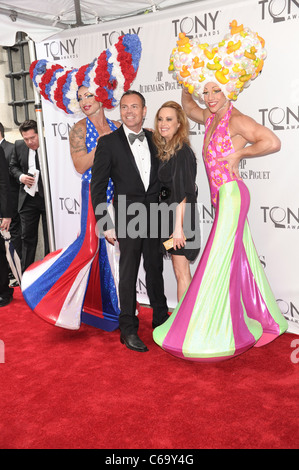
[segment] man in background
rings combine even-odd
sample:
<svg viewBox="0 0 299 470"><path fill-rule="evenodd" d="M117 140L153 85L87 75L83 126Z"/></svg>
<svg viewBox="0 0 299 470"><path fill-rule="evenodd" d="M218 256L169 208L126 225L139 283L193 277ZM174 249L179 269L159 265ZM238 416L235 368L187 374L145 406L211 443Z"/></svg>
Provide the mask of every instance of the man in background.
<svg viewBox="0 0 299 470"><path fill-rule="evenodd" d="M12 212L10 202L10 191L9 174L8 165L2 148L0 145L0 231L8 231L11 223L11 214ZM13 288L9 287L9 268L6 256L5 242L0 233L0 307L4 307L10 303L13 297Z"/></svg>
<svg viewBox="0 0 299 470"><path fill-rule="evenodd" d="M43 232L44 238L44 255L49 254L49 247L43 184L39 158L39 139L36 120L27 120L20 125L19 130L24 140L18 140L15 142L13 155L11 159L10 170L15 179L20 185L18 207L21 222L22 240L22 252L21 263L23 272L34 262L38 238L38 229L40 217L42 217Z"/></svg>
<svg viewBox="0 0 299 470"><path fill-rule="evenodd" d="M19 191L20 185L10 173L9 178L11 200L12 218L10 228L11 241L20 259L21 259L22 244L21 239L21 228L20 217L18 211L18 205ZM5 132L3 124L0 121L0 146L3 148L6 160L9 167L14 149L14 144L10 142L5 139Z"/></svg>

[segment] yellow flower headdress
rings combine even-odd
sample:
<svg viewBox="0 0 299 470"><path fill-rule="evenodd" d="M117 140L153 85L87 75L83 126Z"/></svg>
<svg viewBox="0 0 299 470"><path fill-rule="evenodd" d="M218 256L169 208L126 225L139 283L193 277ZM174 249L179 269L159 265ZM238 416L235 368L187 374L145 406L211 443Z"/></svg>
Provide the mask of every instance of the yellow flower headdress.
<svg viewBox="0 0 299 470"><path fill-rule="evenodd" d="M187 87L190 94L193 94L195 98L201 97L205 84L212 81L218 84L221 89L229 100L236 100L239 94L242 90L250 85L251 81L255 79L262 70L267 53L264 48L265 42L260 36L242 25L237 26L237 21L233 20L230 24L230 33L225 36L221 42L211 45L203 44L197 39L189 39L184 33L180 33L177 43L177 47L173 49L170 61L169 71L173 73L173 77L180 83Z"/></svg>

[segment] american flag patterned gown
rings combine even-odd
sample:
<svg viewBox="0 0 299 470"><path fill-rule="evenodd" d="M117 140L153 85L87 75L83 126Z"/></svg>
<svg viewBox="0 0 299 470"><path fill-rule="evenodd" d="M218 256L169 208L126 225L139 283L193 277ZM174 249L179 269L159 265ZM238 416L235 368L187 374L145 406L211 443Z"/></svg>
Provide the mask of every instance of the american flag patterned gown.
<svg viewBox="0 0 299 470"><path fill-rule="evenodd" d="M25 299L30 308L40 317L54 325L73 330L79 329L82 322L107 331L112 331L118 328L119 307L118 288L119 253L117 245L112 246L103 238L98 238L96 234L96 222L91 201L90 190L91 168L82 175L81 198L81 229L80 234L74 242L66 248L51 253L42 260L31 265L23 274L21 288ZM86 117L86 145L89 153L97 144L98 133L91 121ZM107 190L107 202L111 209L111 202L113 198L113 183L110 179ZM111 120L107 120L111 130L116 131L116 127Z"/></svg>

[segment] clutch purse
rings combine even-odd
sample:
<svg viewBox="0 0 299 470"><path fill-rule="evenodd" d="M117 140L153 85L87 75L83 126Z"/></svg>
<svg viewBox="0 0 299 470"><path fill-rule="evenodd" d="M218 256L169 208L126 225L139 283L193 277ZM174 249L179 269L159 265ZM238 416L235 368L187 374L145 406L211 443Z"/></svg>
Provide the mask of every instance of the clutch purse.
<svg viewBox="0 0 299 470"><path fill-rule="evenodd" d="M173 248L173 238L170 238L164 242L163 243L164 246L166 250L168 250L172 248ZM186 241L186 236L185 239Z"/></svg>
<svg viewBox="0 0 299 470"><path fill-rule="evenodd" d="M170 188L168 188L164 186L162 186L160 190L159 196L159 200L160 202L169 198L171 194L171 192Z"/></svg>

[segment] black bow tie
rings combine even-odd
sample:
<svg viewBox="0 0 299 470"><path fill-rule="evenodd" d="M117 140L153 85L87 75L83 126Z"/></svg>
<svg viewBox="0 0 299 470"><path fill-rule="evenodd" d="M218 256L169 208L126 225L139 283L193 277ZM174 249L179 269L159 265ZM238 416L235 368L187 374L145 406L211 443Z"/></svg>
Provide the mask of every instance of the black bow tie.
<svg viewBox="0 0 299 470"><path fill-rule="evenodd" d="M146 132L142 131L138 134L136 134L130 133L128 136L130 144L133 144L134 143L136 139L140 139L138 140L143 141L145 137L145 133Z"/></svg>

